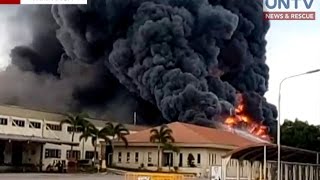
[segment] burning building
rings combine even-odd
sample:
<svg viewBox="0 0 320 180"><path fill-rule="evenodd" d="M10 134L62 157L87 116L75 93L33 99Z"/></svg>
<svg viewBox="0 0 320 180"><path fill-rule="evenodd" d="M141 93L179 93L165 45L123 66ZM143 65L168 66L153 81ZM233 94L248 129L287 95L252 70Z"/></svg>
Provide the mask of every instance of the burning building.
<svg viewBox="0 0 320 180"><path fill-rule="evenodd" d="M235 106L237 107L233 110L235 111L230 112L230 116L226 118L224 122L228 127L232 129L237 128L242 129L256 136L270 141L271 140L269 134L269 128L265 125L261 121L253 119L250 113L248 112L247 111L247 107L242 95L241 94L237 95L239 96L240 102Z"/></svg>
<svg viewBox="0 0 320 180"><path fill-rule="evenodd" d="M245 123L251 132L259 136L275 135L277 111L274 105L269 104L263 96L268 89L269 68L266 64L266 43L265 36L269 28L269 21L263 21L263 12L262 1L242 0L89 0L88 5L70 6L21 6L11 23L25 21L31 33L32 41L24 46L15 46L11 52L12 64L4 71L0 73L0 82L8 85L0 87L0 102L32 107L38 107L61 111L87 111L95 116L111 113L120 115L124 119L128 120L134 110L140 115L138 123L149 124L158 124L177 120L204 125L211 125L221 117L229 114L230 109L235 108L236 112L233 116L226 118L225 123L234 128ZM243 102L239 104L237 100L237 92L241 93Z"/></svg>

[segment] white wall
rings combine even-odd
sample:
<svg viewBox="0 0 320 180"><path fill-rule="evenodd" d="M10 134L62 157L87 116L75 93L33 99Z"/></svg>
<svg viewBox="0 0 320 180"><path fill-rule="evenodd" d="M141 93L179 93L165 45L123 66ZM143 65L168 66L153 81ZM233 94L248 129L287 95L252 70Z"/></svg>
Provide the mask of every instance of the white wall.
<svg viewBox="0 0 320 180"><path fill-rule="evenodd" d="M72 133L67 131L68 126L71 126L67 124L63 124L61 131L51 130L46 127L46 123L60 125L60 121L65 117L63 115L41 112L35 112L31 111L14 109L7 108L3 109L4 107L0 106L0 118L7 118L7 125L0 125L0 134L16 135L27 136L33 136L38 137L58 139L65 142L71 142ZM67 156L66 152L71 149L70 145L57 145L48 143L43 146L43 169L55 160L67 160ZM85 151L95 151L90 138L86 141L79 141L80 133L75 133L74 142L79 143L79 146L74 146L73 149L80 151L80 159L85 159ZM40 161L41 147L39 143L36 149L36 153L32 155L30 151L23 151L23 163L31 163L38 164ZM57 149L61 150L61 158L45 158L46 149ZM12 154L10 145L7 145L5 151L5 163L11 163ZM13 119L21 120L25 122L24 127L13 126L12 123ZM96 125L98 129L105 125L105 121L91 120ZM41 127L39 128L28 127L31 121L37 122L41 123ZM99 158L102 158L100 153L101 149L100 144L98 144L97 151L99 155ZM33 118L27 118L22 115L25 115ZM134 133L134 131L130 131L130 133ZM21 112L25 111L25 113Z"/></svg>
<svg viewBox="0 0 320 180"><path fill-rule="evenodd" d="M183 157L183 162L182 167L178 167L179 165L179 154L173 152L173 167L169 168L170 167L161 167L162 171L173 171L175 165L177 166L179 172L188 173L193 173L203 177L208 177L209 175L210 167L216 165L222 165L222 156L229 151L227 150L218 149L210 148L180 148L180 152ZM120 147L115 147L115 153L113 157L113 161L115 166L134 169L138 169L143 162L145 169L152 170L157 170L157 162L158 156L156 147L130 147L130 143L128 148ZM227 166L227 177L236 177L237 167L238 160L230 160ZM249 169L249 162L244 161L240 169L240 177L247 177ZM256 177L259 173L259 164L254 162L252 169L252 177ZM190 152L193 156L196 167L188 167L188 156ZM151 163L155 165L148 168L148 152L152 152L152 159ZM135 156L134 158L136 152L139 152L139 161L135 163ZM118 153L121 152L122 156L122 161L118 163ZM130 160L131 161L127 162L127 152L130 152ZM200 154L200 163L197 162L198 154Z"/></svg>
<svg viewBox="0 0 320 180"><path fill-rule="evenodd" d="M180 172L189 173L193 173L197 174L201 176L206 176L208 175L211 164L209 164L209 154L216 154L218 160L217 162L221 165L221 162L218 162L219 160L221 161L221 155L223 155L225 151L220 150L216 149L196 148L180 148L179 154L173 152L173 167L170 168L171 172L176 165ZM127 168L132 168L136 169L140 167L143 162L145 168L151 170L157 170L158 154L156 147L130 147L130 143L128 148L120 147L115 147L115 154L113 157L113 161L115 166ZM193 156L196 167L188 167L188 156L190 152ZM151 163L154 166L150 167L148 165L148 152L152 153ZM179 162L180 153L182 153L183 162L181 167L179 167ZM139 161L135 162L134 156L136 152L139 152ZM122 161L118 163L118 153L121 152L122 156ZM126 163L127 152L130 152L130 161ZM169 171L169 167L161 167L163 171ZM200 154L200 163L198 163L198 154ZM159 158L162 159L162 157Z"/></svg>
<svg viewBox="0 0 320 180"><path fill-rule="evenodd" d="M42 122L42 120L36 119L30 119L21 117L11 116L0 115L0 118L6 118L7 120L7 125L0 125L0 133L5 134L19 135L36 136L41 137L42 135L42 129L29 128L29 125L30 121L41 122ZM24 127L14 126L12 124L14 119L19 120L21 120L25 122L25 126Z"/></svg>
<svg viewBox="0 0 320 180"><path fill-rule="evenodd" d="M143 162L145 168L149 164L153 164L153 167L157 167L157 148L147 148L131 147L129 146L128 148L120 147L115 147L114 151L113 160L113 165L120 167L131 168L138 168L140 167ZM138 162L135 161L135 153L139 153L138 160ZM148 162L148 155L149 151L151 154L151 162ZM130 159L128 163L127 161L127 155L128 151L130 154ZM119 162L119 152L121 152L121 162Z"/></svg>

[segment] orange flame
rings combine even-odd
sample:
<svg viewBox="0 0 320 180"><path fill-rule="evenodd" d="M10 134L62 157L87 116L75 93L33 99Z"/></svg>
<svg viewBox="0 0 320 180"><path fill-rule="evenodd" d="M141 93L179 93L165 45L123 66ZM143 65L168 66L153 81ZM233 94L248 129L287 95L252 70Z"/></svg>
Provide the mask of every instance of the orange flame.
<svg viewBox="0 0 320 180"><path fill-rule="evenodd" d="M235 113L236 114L228 116L224 122L228 127L233 128L238 127L246 129L248 132L256 136L266 140L270 140L270 138L268 134L268 128L265 126L259 123L258 123L245 114L245 106L244 104L242 94L241 96L240 102L239 104L235 109Z"/></svg>

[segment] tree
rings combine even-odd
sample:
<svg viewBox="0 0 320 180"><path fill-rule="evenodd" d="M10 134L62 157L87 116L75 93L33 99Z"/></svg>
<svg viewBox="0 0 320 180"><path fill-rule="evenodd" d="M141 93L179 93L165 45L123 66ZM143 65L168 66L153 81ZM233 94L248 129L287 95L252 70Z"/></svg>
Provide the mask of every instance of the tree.
<svg viewBox="0 0 320 180"><path fill-rule="evenodd" d="M176 146L172 145L174 144L169 143L165 143L164 145L163 143L163 150L168 150L174 152L178 155L180 152L180 148ZM169 171L171 167L171 163L174 163L172 162L171 161L171 154L169 154L169 160L170 158L169 163Z"/></svg>
<svg viewBox="0 0 320 180"><path fill-rule="evenodd" d="M93 125L92 123L88 123L86 126L86 129L80 137L80 140L85 139L86 142L89 137L91 138L91 142L94 148L94 154L93 161L95 162L97 158L97 143L99 139L103 139L106 143L110 143L111 145L111 139L109 138L108 129L105 127L100 130Z"/></svg>
<svg viewBox="0 0 320 180"><path fill-rule="evenodd" d="M128 142L126 136L130 134L128 129L122 124L120 123L114 126L114 124L110 122L107 122L105 127L104 127L106 132L113 138L111 139L115 139L115 137L118 141L122 141L124 142L126 147L128 147ZM113 145L111 142L112 149L113 151Z"/></svg>
<svg viewBox="0 0 320 180"><path fill-rule="evenodd" d="M294 147L306 149L316 151L320 151L320 126L310 125L306 122L301 121L297 119L295 121L285 120L283 124L281 126L281 144Z"/></svg>
<svg viewBox="0 0 320 180"><path fill-rule="evenodd" d="M158 153L158 168L160 168L160 157L161 145L165 145L167 144L174 143L175 141L172 135L172 130L166 125L162 125L160 128L160 129L155 128L150 130L150 134L151 134L150 138L150 142L155 143L157 143Z"/></svg>
<svg viewBox="0 0 320 180"><path fill-rule="evenodd" d="M89 118L88 114L84 113L79 113L77 114L67 114L67 115L66 119L64 119L60 122L60 126L64 125L62 124L67 124L71 125L72 129L72 134L71 138L72 144L74 141L74 136L78 129L79 130L83 132L85 130L84 128L87 123L88 125L88 121L87 118ZM71 145L71 153L70 151L71 156L69 157L73 158L73 145Z"/></svg>
<svg viewBox="0 0 320 180"><path fill-rule="evenodd" d="M126 136L130 134L129 130L122 124L121 123L114 125L113 123L109 122L105 125L104 129L106 129L103 131L107 132L108 135L112 137L112 140L116 139L119 143L119 141L123 141L125 145L125 147L128 147L128 141L126 137ZM109 143L112 149L112 155L114 151L114 146L111 140ZM102 156L105 160L104 154L102 154Z"/></svg>

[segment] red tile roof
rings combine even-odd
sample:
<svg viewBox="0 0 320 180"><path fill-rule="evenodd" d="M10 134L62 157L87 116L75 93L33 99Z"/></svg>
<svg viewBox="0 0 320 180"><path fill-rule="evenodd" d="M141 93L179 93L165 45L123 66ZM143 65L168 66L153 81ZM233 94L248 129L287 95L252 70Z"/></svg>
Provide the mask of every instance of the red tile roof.
<svg viewBox="0 0 320 180"><path fill-rule="evenodd" d="M235 134L231 132L218 129L211 128L199 126L191 124L184 123L178 122L168 124L168 126L173 132L173 136L175 140L175 143L196 144L211 144L231 146L245 146L250 145L258 143L251 139L242 137L242 136ZM127 138L129 144L136 143L150 143L150 131L152 128L149 129L143 130L133 134L128 135Z"/></svg>

